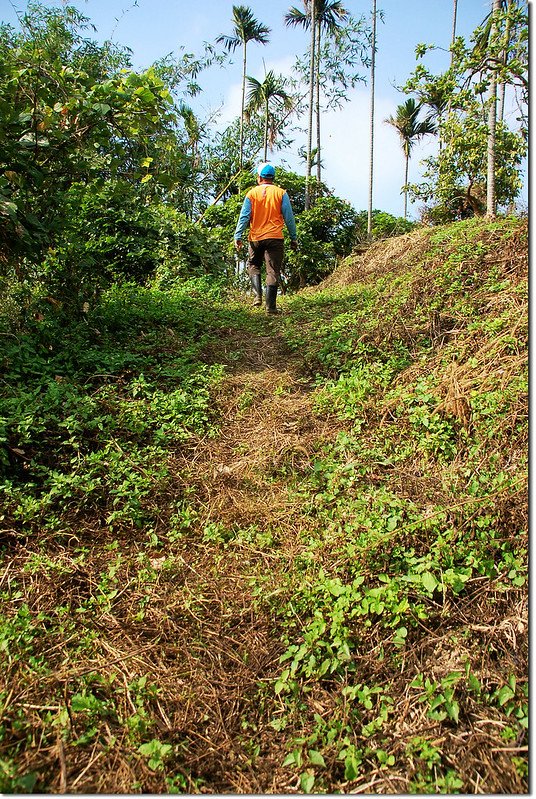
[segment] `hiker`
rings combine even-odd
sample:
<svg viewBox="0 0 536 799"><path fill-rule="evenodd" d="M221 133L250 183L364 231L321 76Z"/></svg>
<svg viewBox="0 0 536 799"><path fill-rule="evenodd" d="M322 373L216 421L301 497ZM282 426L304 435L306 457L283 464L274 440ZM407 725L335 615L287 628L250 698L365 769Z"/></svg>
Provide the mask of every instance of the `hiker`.
<svg viewBox="0 0 536 799"><path fill-rule="evenodd" d="M291 249L297 249L296 226L291 203L286 191L274 184L275 168L270 163L262 163L257 170L257 185L248 192L244 200L234 236L236 249L240 251L242 244L242 235L249 223L248 272L255 297L254 306L262 305L261 265L264 259L266 266L266 311L270 314L280 313L276 306L277 291L284 254L283 229L285 224L291 239Z"/></svg>

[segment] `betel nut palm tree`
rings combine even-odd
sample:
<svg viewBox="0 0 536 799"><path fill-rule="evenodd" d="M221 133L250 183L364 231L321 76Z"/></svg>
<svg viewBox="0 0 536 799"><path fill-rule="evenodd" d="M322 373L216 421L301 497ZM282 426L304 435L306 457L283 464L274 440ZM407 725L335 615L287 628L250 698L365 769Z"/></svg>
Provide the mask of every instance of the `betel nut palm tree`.
<svg viewBox="0 0 536 799"><path fill-rule="evenodd" d="M409 161L414 144L419 140L426 135L436 133L436 127L433 121L428 117L423 120L418 120L418 116L421 106L413 98L409 98L406 102L397 106L395 117L392 115L383 121L395 128L399 136L405 159L405 178L403 190L404 194L404 218L407 219L407 201Z"/></svg>
<svg viewBox="0 0 536 799"><path fill-rule="evenodd" d="M374 157L374 133L375 111L375 68L376 46L377 8L376 0L372 0L372 30L371 53L370 78L370 88L369 141L369 171L368 202L367 227L367 238L371 240L372 234L373 189Z"/></svg>
<svg viewBox="0 0 536 799"><path fill-rule="evenodd" d="M511 18L509 13L501 19L500 12L510 12L516 4L511 0L491 0L491 8L482 25L480 32L475 41L473 52L480 62L481 71L486 72L489 83L489 89L487 119L488 132L487 141L487 178L486 215L492 219L496 214L496 143L498 111L497 107L498 97L498 78L501 66L505 67L507 62L511 31ZM501 95L499 120L504 113L504 101L505 83L501 81Z"/></svg>
<svg viewBox="0 0 536 799"><path fill-rule="evenodd" d="M278 107L282 110L289 111L293 108L294 102L292 97L286 92L284 79L280 76L276 76L270 69L262 83L253 77L247 76L248 92L244 116L247 121L254 112L261 111L263 115L264 129L263 139L264 155L263 161L268 161L269 133L272 129L272 143L275 136L275 132L279 121L275 113Z"/></svg>
<svg viewBox="0 0 536 799"><path fill-rule="evenodd" d="M312 142L313 120L314 93L315 81L315 65L316 37L315 33L316 3L320 0L303 0L305 12L303 15L304 21L301 18L303 12L293 6L285 17L286 26L299 24L308 25L310 32L309 77L308 131L307 142L305 188L305 209L308 210L311 204L310 183L312 164Z"/></svg>
<svg viewBox="0 0 536 799"><path fill-rule="evenodd" d="M311 0L304 0L304 11L292 6L285 16L285 22L287 26L300 26L311 32L311 61L310 96L311 100L310 117L312 126L312 98L316 94L316 150L317 180L321 181L320 92L321 52L322 36L323 32L334 37L341 25L348 17L349 13L344 7L340 0L314 0L314 8ZM312 144L312 129L310 136Z"/></svg>
<svg viewBox="0 0 536 799"><path fill-rule="evenodd" d="M487 182L486 215L491 218L496 216L496 141L497 125L498 75L500 66L506 66L511 29L511 17L507 14L505 30L502 30L502 21L498 22L500 11L511 11L514 5L513 0L491 0L491 9L484 21L481 34L476 41L474 51L479 53L483 62L487 62L489 79L487 160ZM503 41L503 49L499 57L486 57L486 51L497 46L495 41L497 37ZM506 85L502 81L499 119L503 119L504 111L504 96Z"/></svg>
<svg viewBox="0 0 536 799"><path fill-rule="evenodd" d="M243 164L245 95L246 87L247 55L247 46L249 42L268 44L271 29L256 20L251 9L245 6L233 6L233 19L234 31L233 35L221 35L215 40L224 46L228 52L234 52L241 44L242 48L242 81L239 148L239 166L241 171Z"/></svg>

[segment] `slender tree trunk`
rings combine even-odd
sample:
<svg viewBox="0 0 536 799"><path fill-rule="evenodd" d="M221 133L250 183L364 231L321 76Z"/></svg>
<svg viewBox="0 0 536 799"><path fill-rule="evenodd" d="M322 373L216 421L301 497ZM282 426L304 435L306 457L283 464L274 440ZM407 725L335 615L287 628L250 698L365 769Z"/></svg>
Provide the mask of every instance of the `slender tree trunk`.
<svg viewBox="0 0 536 799"><path fill-rule="evenodd" d="M438 111L437 117L438 123L438 144L439 154L441 154L443 149L443 135L442 128L443 116L442 111Z"/></svg>
<svg viewBox="0 0 536 799"><path fill-rule="evenodd" d="M496 72L492 70L491 79L489 100L488 123L487 160L487 185L486 216L493 219L496 215L495 166L496 134L497 108L497 83ZM500 11L501 0L493 0L492 14L495 14ZM496 22L493 20L490 37L490 41L494 40L496 28Z"/></svg>
<svg viewBox="0 0 536 799"><path fill-rule="evenodd" d="M511 24L511 19L509 15L506 22L505 33L505 46L503 56L503 65L506 66L508 58L508 49L510 40ZM504 118L506 84L504 81L500 84L499 91L499 118L502 122ZM508 12L512 11L513 0L509 0L508 5Z"/></svg>
<svg viewBox="0 0 536 799"><path fill-rule="evenodd" d="M452 33L452 37L451 42L453 46L456 36L457 14L457 8L458 4L457 0L453 0L453 16ZM453 63L453 54L451 51L451 67Z"/></svg>
<svg viewBox="0 0 536 799"><path fill-rule="evenodd" d="M317 179L319 183L321 180L321 119L320 94L320 70L321 66L320 62L321 54L321 27L318 23L317 38L316 74L316 124L317 128L316 132L317 140L317 152L316 156L317 162Z"/></svg>
<svg viewBox="0 0 536 799"><path fill-rule="evenodd" d="M310 20L311 30L311 41L309 89L309 110L308 131L307 154L306 176L305 187L305 209L309 209L311 205L310 187L311 171L312 138L313 128L314 93L315 61L315 49L316 35L315 23L316 15L315 0L311 0L309 10L311 21Z"/></svg>
<svg viewBox="0 0 536 799"><path fill-rule="evenodd" d="M374 142L375 81L375 64L376 42L376 0L373 0L372 9L372 44L371 67L370 90L370 151L369 174L369 187L368 210L367 233L367 238L371 240L372 234L373 187Z"/></svg>
<svg viewBox="0 0 536 799"><path fill-rule="evenodd" d="M453 14L452 27L451 44L454 45L456 34L457 18L458 2L457 0L453 0ZM449 120L451 114L452 102L452 98L449 98L446 111L446 119ZM443 143L441 132L441 128L440 126L439 143L439 152L441 155ZM454 63L454 53L451 51L450 67L452 68ZM440 175L441 173L441 159L439 165Z"/></svg>
<svg viewBox="0 0 536 799"><path fill-rule="evenodd" d="M407 219L407 187L409 175L409 153L406 149L405 156L405 172L404 195L404 219Z"/></svg>
<svg viewBox="0 0 536 799"><path fill-rule="evenodd" d="M244 128L244 117L245 97L246 75L246 69L247 57L246 52L247 46L245 41L243 47L243 60L242 83L241 111L240 120L239 152L239 164L240 170L242 170L243 164L243 150Z"/></svg>
<svg viewBox="0 0 536 799"><path fill-rule="evenodd" d="M269 110L268 101L267 99L265 109L265 116L264 139L264 161L267 162L268 138L268 120Z"/></svg>

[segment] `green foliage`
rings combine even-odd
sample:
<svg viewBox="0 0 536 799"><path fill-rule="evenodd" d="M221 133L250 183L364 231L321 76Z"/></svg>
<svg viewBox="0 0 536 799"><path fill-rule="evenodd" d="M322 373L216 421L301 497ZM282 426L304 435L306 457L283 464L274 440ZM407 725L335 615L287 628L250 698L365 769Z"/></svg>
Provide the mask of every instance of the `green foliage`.
<svg viewBox="0 0 536 799"><path fill-rule="evenodd" d="M171 206L149 200L144 189L123 181L97 181L89 184L74 184L62 195L62 214L64 222L56 235L56 246L49 249L42 265L35 269L35 279L41 283L41 291L64 304L64 312L79 315L85 303L94 305L95 299L103 289L126 280L141 283L153 278L162 289L172 287L177 280L208 276L221 280L227 276L227 264L219 243L212 235L188 220Z"/></svg>
<svg viewBox="0 0 536 799"><path fill-rule="evenodd" d="M415 657L422 636L443 626L453 633L444 646L455 659L462 650L468 659L453 670L424 657L425 670L405 679L412 705L435 730L431 737L418 736L408 740L403 768L412 792L457 793L467 786L463 769L455 771L434 734L443 727L465 729L477 710L506 724L510 740L525 741L527 717L525 683L498 671L493 679L472 667L470 654L482 647L467 628L464 611L477 601L484 583L514 601L527 578L527 545L523 517L497 514L497 504L512 511L525 476L526 456L513 464L509 453L526 445L526 366L519 367L526 349L526 301L518 300L526 290L496 253L497 241L507 241L520 222L502 219L495 222L464 222L434 231L422 258L423 270L413 263L402 276L399 269L344 288L335 287L287 299L293 315L285 326L286 339L316 374L316 410L345 426L326 446L318 446L306 469L295 476L293 491L308 521L287 578L286 603L267 601L286 631L279 673L272 687L286 715L274 722L275 729L303 728L288 744L289 753L283 763L303 785L322 786L322 761L308 751L319 752L324 762L340 762L340 779L361 781L373 766L399 773L401 754L385 731L394 721L391 694L410 651ZM470 370L470 425L445 408L445 391L454 368ZM430 339L429 318L437 310L456 319L456 334L438 344ZM310 709L313 698L330 696L330 714L319 715ZM490 620L499 611L492 600ZM459 608L464 608L459 626L455 621ZM503 299L500 308L495 305L498 291Z"/></svg>
<svg viewBox="0 0 536 799"><path fill-rule="evenodd" d="M312 208L303 211L297 219L297 231L300 250L287 252L286 271L291 286L315 285L333 271L340 259L350 253L356 241L356 225L357 215L349 203L334 197L319 197Z"/></svg>
<svg viewBox="0 0 536 799"><path fill-rule="evenodd" d="M211 391L221 371L198 363L198 355L216 319L208 316L210 289L191 280L168 293L132 286L115 287L104 294L98 305L88 313L85 321L66 323L50 315L6 348L4 358L5 377L1 385L0 405L3 483L1 487L6 512L29 527L42 523L57 528L63 515L78 511L100 508L108 526L149 524L158 514L159 497L169 484L172 475L166 465L166 451L171 445L187 441L192 434L210 433L216 423L211 408Z"/></svg>
<svg viewBox="0 0 536 799"><path fill-rule="evenodd" d="M203 216L202 225L208 229L211 235L215 237L219 243L222 254L226 254L228 263L232 262L234 247L234 234L238 220L243 201L243 195L234 195L224 202L213 205L207 208Z"/></svg>
<svg viewBox="0 0 536 799"><path fill-rule="evenodd" d="M493 145L495 165L495 186L497 205L506 207L515 200L521 188L520 168L527 151L528 65L528 20L526 3L511 2L490 14L472 35L469 44L458 36L451 49L452 55L450 68L443 75L434 75L420 63L405 85L404 91L417 93L422 103L430 107L437 119L441 145L438 156L427 159L423 183L409 187L410 195L427 203L423 210L428 221L434 224L481 215L486 212L487 154L490 143L488 113L492 99L488 93L493 81L515 93L518 114L514 124L500 119L500 106ZM430 47L421 44L417 49L417 58L422 58Z"/></svg>
<svg viewBox="0 0 536 799"><path fill-rule="evenodd" d="M409 232L415 228L416 224L402 217L395 217L388 213L376 209L372 211L372 221L371 236L373 240L384 239L393 236L402 235ZM356 222L357 226L356 241L366 241L368 233L368 211L363 211L358 213Z"/></svg>
<svg viewBox="0 0 536 799"><path fill-rule="evenodd" d="M140 143L154 137L165 137L170 120L169 112L171 97L164 84L152 69L142 74L131 72L125 54L107 45L100 47L81 35L88 21L72 7L50 10L36 4L30 7L23 30L16 34L6 26L0 29L2 44L0 93L2 157L0 165L3 210L0 236L14 252L21 249L34 259L42 247L54 238L63 194L73 181L85 181L98 175L108 177L122 171L136 171ZM48 66L45 71L41 65L45 60Z"/></svg>
<svg viewBox="0 0 536 799"><path fill-rule="evenodd" d="M305 177L294 172L288 171L278 167L276 174L276 183L286 190L289 196L295 215L299 218L305 209ZM311 176L310 183L310 194L314 204L318 199L330 196L329 188L322 182L319 183L315 177Z"/></svg>
<svg viewBox="0 0 536 799"><path fill-rule="evenodd" d="M155 770L163 768L165 759L168 757L172 750L172 746L168 744L164 744L157 739L153 739L152 741L141 745L138 749L139 753L148 759L148 765L150 769Z"/></svg>
<svg viewBox="0 0 536 799"><path fill-rule="evenodd" d="M428 220L437 223L474 216L482 216L485 212L485 190L487 171L487 151L486 147L487 125L485 120L467 115L461 118L451 117L445 123L443 128L446 144L438 156L426 159L423 184L410 186L410 194L415 199L420 199L427 203L433 198L432 206L426 210ZM496 134L496 193L498 205L505 207L512 203L518 195L522 187L520 168L523 158L526 154L526 145L523 138L509 130L504 124L498 122Z"/></svg>

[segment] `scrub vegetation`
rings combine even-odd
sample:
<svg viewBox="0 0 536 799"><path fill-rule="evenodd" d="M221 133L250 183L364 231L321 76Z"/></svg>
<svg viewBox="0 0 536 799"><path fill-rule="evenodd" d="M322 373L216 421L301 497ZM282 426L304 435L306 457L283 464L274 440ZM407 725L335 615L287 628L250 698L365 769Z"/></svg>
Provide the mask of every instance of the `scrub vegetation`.
<svg viewBox="0 0 536 799"><path fill-rule="evenodd" d="M407 87L419 96L419 113L439 97L439 156L427 164L427 185L401 189L424 202L428 227L373 209L359 212L329 190L320 171L320 142L306 153L306 177L277 167L276 180L287 190L296 214L299 250L287 253L277 319L252 306L243 264L236 260L232 237L268 121L270 146L290 150L304 104L287 119L270 103L270 120L249 109L224 132L196 117L186 101L200 91L205 67L229 66L225 53L209 43L201 56L181 51L137 73L127 48L88 39L91 22L72 6L31 3L18 28L0 24L0 793L48 794L527 793L527 692L528 224L515 213L527 136L526 90L528 26L523 2L495 8L468 45L456 38L447 76L434 76L420 65ZM368 42L359 20L332 27L328 16L311 25L310 128L315 90L322 87L321 103L340 104L357 80L358 55ZM497 120L494 148L487 116L505 90L521 103L515 132ZM496 182L484 219L485 154L495 151ZM245 47L258 23L239 5L237 37Z"/></svg>
<svg viewBox="0 0 536 799"><path fill-rule="evenodd" d="M323 283L280 298L283 314L275 320L252 308L243 293L200 277L143 286L127 283L109 285L79 318L44 300L23 312L11 293L2 310L1 451L0 789L5 793L524 793L528 791L527 455L527 222L512 218L462 221L406 233L349 255Z"/></svg>

